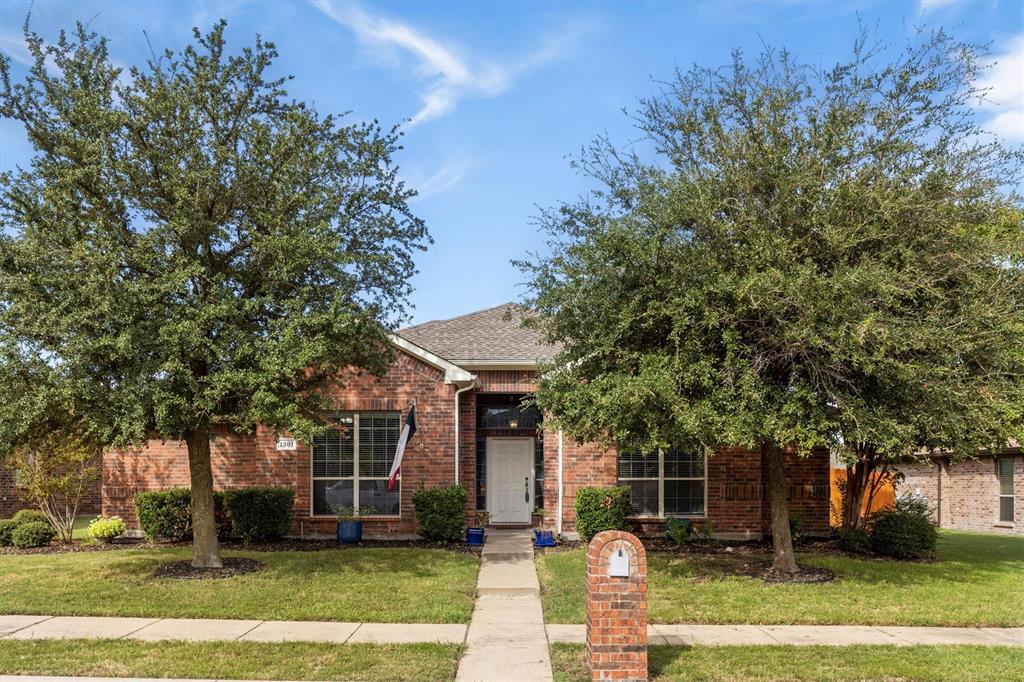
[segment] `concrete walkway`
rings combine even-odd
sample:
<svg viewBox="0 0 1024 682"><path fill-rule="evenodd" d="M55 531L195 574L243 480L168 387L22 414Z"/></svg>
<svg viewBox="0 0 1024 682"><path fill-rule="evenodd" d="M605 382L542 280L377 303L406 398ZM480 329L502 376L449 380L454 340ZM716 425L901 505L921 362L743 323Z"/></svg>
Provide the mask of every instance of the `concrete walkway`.
<svg viewBox="0 0 1024 682"><path fill-rule="evenodd" d="M0 639L129 638L143 640L363 643L408 643L421 642L462 643L471 639L479 644L501 640L501 648L539 643L537 628L542 628L545 642L585 643L585 626L573 624L543 624L540 603L529 584L530 576L520 558L510 561L488 560L493 569L481 574L480 594L471 627L458 624L395 624L306 621L284 621L45 616L41 615L0 615ZM823 645L874 644L908 645L929 644L971 644L1024 647L1024 628L918 627L891 626L725 625L649 625L650 645L679 644L708 646L731 645ZM506 589L495 584L501 580L510 584ZM510 562L520 570L510 570Z"/></svg>
<svg viewBox="0 0 1024 682"><path fill-rule="evenodd" d="M960 644L1006 646L1024 646L1024 628L913 627L893 626L836 626L780 625L761 626L753 625L679 625L650 625L648 631L649 645L690 645L713 646L746 645L817 645L838 646L860 644L877 644L903 646L920 645L955 645ZM585 643L585 625L564 625L550 624L545 627L549 641L564 643Z"/></svg>
<svg viewBox="0 0 1024 682"><path fill-rule="evenodd" d="M482 554L481 568L478 580L477 598L466 640L466 653L460 662L457 677L457 682L485 682L514 679L521 682L549 682L552 678L548 641L544 625L532 545L531 530L501 531L488 531Z"/></svg>
<svg viewBox="0 0 1024 682"><path fill-rule="evenodd" d="M294 641L340 643L399 643L432 642L461 644L465 639L468 626L460 624L398 624L298 621L227 620L221 619L179 619L0 615L0 639L44 639L97 638L150 640L285 642Z"/></svg>

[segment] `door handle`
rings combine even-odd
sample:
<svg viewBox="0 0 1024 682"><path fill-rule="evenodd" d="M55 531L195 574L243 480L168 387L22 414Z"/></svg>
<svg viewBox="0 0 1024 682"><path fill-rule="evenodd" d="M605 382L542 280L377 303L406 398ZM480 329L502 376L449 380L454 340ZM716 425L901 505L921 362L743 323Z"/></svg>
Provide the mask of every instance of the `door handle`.
<svg viewBox="0 0 1024 682"><path fill-rule="evenodd" d="M528 503L529 501L529 477L524 477L524 501Z"/></svg>

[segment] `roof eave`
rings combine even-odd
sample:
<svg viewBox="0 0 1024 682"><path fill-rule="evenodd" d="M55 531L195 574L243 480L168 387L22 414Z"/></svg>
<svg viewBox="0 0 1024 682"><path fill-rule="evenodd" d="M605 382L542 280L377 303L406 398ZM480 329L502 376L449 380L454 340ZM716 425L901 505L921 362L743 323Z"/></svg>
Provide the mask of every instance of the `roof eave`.
<svg viewBox="0 0 1024 682"><path fill-rule="evenodd" d="M538 368L540 360L514 359L456 359L458 360L451 360L459 366L476 371L483 370L534 370Z"/></svg>
<svg viewBox="0 0 1024 682"><path fill-rule="evenodd" d="M413 356L445 373L445 383L458 385L473 383L476 379L475 375L461 366L442 358L396 334L392 333L389 338L395 346Z"/></svg>

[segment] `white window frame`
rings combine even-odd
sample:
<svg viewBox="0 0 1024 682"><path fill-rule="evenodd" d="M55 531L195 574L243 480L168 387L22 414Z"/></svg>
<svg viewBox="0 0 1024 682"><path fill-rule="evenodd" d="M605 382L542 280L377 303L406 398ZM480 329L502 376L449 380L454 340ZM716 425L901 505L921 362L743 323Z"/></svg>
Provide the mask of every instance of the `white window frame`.
<svg viewBox="0 0 1024 682"><path fill-rule="evenodd" d="M619 486L624 482L643 481L658 481L658 512L656 517L642 514L630 516L638 519L649 518L666 519L664 485L666 480L673 481L703 481L703 514L681 514L673 513L671 518L685 518L700 519L707 518L708 497L707 468L707 453L703 455L704 460L703 465L704 477L665 477L664 450L658 449L658 477L619 477L618 472L620 452L616 451L616 481Z"/></svg>
<svg viewBox="0 0 1024 682"><path fill-rule="evenodd" d="M351 415L353 419L352 427L353 439L353 476L314 476L313 471L314 463L313 446L313 439L310 438L309 452L310 482L310 518L333 518L334 514L315 514L314 482L320 480L334 481L353 480L353 509L359 510L359 486L360 480L387 480L387 476L382 477L360 477L359 439L360 415L399 415L399 434L402 428L402 413L398 411L388 411L370 410L368 411L342 411L331 413L340 417ZM361 519L398 519L402 516L401 473L400 470L397 480L399 506L397 514L386 514L360 515Z"/></svg>
<svg viewBox="0 0 1024 682"><path fill-rule="evenodd" d="M1008 525L1013 525L1015 521L1014 517L1016 513L1015 494L1015 457L996 458L997 503L997 515L996 524L1005 526ZM1005 495L1002 491L1003 462L1009 462L1009 471L1010 493ZM1005 497L1011 499L1011 518L1007 520L1002 519L1002 502Z"/></svg>

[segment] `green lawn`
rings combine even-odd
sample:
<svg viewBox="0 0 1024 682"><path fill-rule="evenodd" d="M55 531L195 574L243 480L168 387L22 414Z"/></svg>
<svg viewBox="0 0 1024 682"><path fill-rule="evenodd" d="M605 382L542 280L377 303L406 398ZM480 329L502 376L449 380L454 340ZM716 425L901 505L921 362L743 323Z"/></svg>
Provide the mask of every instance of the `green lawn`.
<svg viewBox="0 0 1024 682"><path fill-rule="evenodd" d="M816 585L769 585L755 578L724 575L722 563L741 559L727 555L704 557L658 553L649 554L649 619L656 623L847 624L986 626L1024 626L1024 538L943 531L938 544L939 561L928 563L910 563L823 555L801 554L800 562L829 567L837 574L836 582ZM546 621L554 623L579 623L585 620L583 550L546 555L537 559Z"/></svg>
<svg viewBox="0 0 1024 682"><path fill-rule="evenodd" d="M158 563L189 558L191 549L184 547L31 555L0 555L0 614L28 614L233 618L242 619L468 623L472 609L479 558L443 550L400 548L375 548L298 552L225 552L225 556L247 556L266 563L264 571L218 580L187 580L153 577L153 569Z"/></svg>
<svg viewBox="0 0 1024 682"><path fill-rule="evenodd" d="M878 646L818 647L792 646L702 647L658 646L649 648L649 669L651 682L778 681L851 682L913 680L924 682L989 682L997 680L1011 682L1024 680L1024 648L967 646L926 646L904 647ZM556 644L551 647L555 682L581 682L590 680L586 665L586 651L583 645Z"/></svg>
<svg viewBox="0 0 1024 682"><path fill-rule="evenodd" d="M88 531L88 526L98 515L78 515L75 519L73 531L73 538L76 540L91 540Z"/></svg>
<svg viewBox="0 0 1024 682"><path fill-rule="evenodd" d="M425 644L385 645L359 644L210 642L146 642L122 640L0 640L0 669L8 674L110 677L152 677L218 679L314 680L356 680L370 682L453 680L461 648L457 645Z"/></svg>

